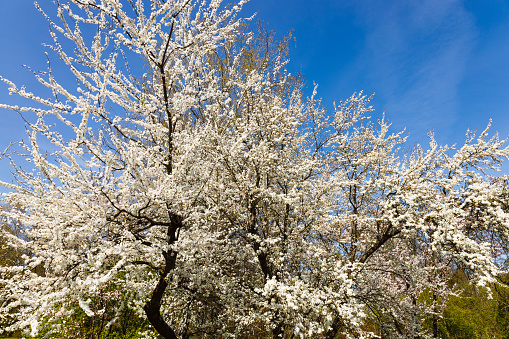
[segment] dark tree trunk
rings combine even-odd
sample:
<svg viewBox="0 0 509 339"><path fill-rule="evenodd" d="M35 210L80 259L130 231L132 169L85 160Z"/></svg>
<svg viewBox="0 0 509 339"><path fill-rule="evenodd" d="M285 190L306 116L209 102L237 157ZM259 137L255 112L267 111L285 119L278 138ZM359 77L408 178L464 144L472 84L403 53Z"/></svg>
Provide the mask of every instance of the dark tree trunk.
<svg viewBox="0 0 509 339"><path fill-rule="evenodd" d="M438 321L438 317L435 313L434 315L433 313L432 322L433 338L439 338L439 332ZM433 292L433 299L436 304L437 295L436 297L436 292ZM436 312L436 308L434 311Z"/></svg>
<svg viewBox="0 0 509 339"><path fill-rule="evenodd" d="M339 330L341 326L341 321L339 317L336 317L333 322L330 329L326 332L325 338L328 339L334 339L338 333Z"/></svg>
<svg viewBox="0 0 509 339"><path fill-rule="evenodd" d="M160 312L161 301L165 290L167 286L166 278L165 276L161 276L157 285L150 300L144 307L145 312L149 321L154 328L163 338L168 339L177 339L176 335L172 328L165 322Z"/></svg>
<svg viewBox="0 0 509 339"><path fill-rule="evenodd" d="M161 314L161 303L164 296L164 293L168 285L167 278L169 274L175 267L177 255L177 252L171 250L163 252L165 263L164 268L160 274L159 280L154 290L151 298L144 306L144 310L148 320L157 332L165 339L177 339L177 337L170 325L166 323ZM182 227L182 218L175 214L171 214L170 217L171 224L168 228L167 237L168 244L173 244L178 240L176 232Z"/></svg>
<svg viewBox="0 0 509 339"><path fill-rule="evenodd" d="M284 332L282 327L281 324L277 324L279 325L275 327L272 332L273 336L273 338L278 338L276 339L283 338L283 336Z"/></svg>

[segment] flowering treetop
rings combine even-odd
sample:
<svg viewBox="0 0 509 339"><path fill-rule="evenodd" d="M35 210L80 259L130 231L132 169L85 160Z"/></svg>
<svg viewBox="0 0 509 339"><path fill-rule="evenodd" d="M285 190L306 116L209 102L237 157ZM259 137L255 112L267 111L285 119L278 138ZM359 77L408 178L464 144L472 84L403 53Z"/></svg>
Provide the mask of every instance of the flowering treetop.
<svg viewBox="0 0 509 339"><path fill-rule="evenodd" d="M322 109L315 90L310 98L304 98L302 80L285 72L286 48L242 30L242 21L236 18L245 1L226 7L219 1L170 0L75 0L67 2L55 1L59 22L51 20L52 49L78 82L76 88L63 87L50 70L36 78L54 94L47 100L3 78L11 93L36 101L36 107L0 106L37 115L36 121L28 124L31 139L23 145L35 169L29 171L15 165L17 184L2 183L11 190L3 200L16 208L3 210L1 215L24 224L24 236L8 236L8 244L25 252L23 264L1 267L0 317L11 318L9 329L58 332L60 323L77 305L89 316L94 316L89 299L113 283L131 293L131 301L124 306L147 318L155 330L165 338L186 338L191 335L291 337L319 333L331 339L339 333L370 336L364 325L371 318L387 333L402 336L422 334L422 317L439 312L438 306L420 305L418 296L426 290L445 296L449 291L441 274L453 263L471 270L480 283L489 282L500 270L496 258L508 235L507 195L504 180L485 175L509 156L505 141L488 135L488 128L477 137L469 132L466 143L457 150L440 146L431 136L428 150L418 146L403 155L403 133L390 133L388 121L371 119L369 101L361 92L338 104L330 115ZM40 145L49 143L49 152ZM47 122L57 117L57 125Z"/></svg>

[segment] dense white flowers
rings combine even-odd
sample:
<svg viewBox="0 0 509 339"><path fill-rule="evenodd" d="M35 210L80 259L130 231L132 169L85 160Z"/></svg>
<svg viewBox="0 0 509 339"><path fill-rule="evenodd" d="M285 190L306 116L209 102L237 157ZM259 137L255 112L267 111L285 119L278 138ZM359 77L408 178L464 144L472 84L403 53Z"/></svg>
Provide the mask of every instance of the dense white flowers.
<svg viewBox="0 0 509 339"><path fill-rule="evenodd" d="M502 178L489 177L483 172L496 167L509 153L497 136L488 139L488 128L476 138L471 132L460 150L439 146L432 136L427 151L418 146L406 154L402 152L405 140L401 133L391 133L383 115L377 122L367 116L372 110L362 92L339 103L329 117L314 94L304 99L301 81L285 72L284 52L259 49L251 34L241 33L241 22L235 18L245 1L228 7L217 1L170 0L166 1L75 0L58 4L59 23L51 21L54 51L75 78L78 88L64 88L50 72L36 77L52 91L53 99L43 99L4 79L12 93L35 101L40 108L1 105L21 112L32 111L38 118L30 124L29 143L23 146L35 171L15 167L17 185L2 183L13 192L4 195L4 202L19 207L1 213L25 225L25 235L8 243L26 252L24 265L1 268L0 314L16 317L8 329L58 330L57 323L77 305L89 316L95 315L90 306L90 296L113 284L133 293L133 300L124 306L146 315L156 330L165 338L183 337L188 332L237 337L253 335L280 337L291 333L303 337L318 333L332 339L338 332L369 336L365 321L375 324L373 329L390 336L408 336L420 334L423 317L440 313L441 303L423 304L417 300L423 292L445 297L449 291L443 280L449 261L470 268L480 282L491 281L498 272L498 244L509 237L506 184Z"/></svg>

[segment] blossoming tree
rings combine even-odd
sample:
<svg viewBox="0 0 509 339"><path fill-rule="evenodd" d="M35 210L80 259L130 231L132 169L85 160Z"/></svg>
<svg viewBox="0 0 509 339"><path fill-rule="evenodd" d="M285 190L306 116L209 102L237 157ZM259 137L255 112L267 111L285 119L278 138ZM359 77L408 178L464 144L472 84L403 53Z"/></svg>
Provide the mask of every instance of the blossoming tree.
<svg viewBox="0 0 509 339"><path fill-rule="evenodd" d="M147 318L155 330L165 339L205 335L240 337L289 337L319 334L331 339L341 333L368 337L373 329L388 337L423 335L422 319L439 314L441 305L420 303L422 293L431 293L435 301L449 293L441 274L451 262L469 268L479 283L490 281L500 272L496 256L501 247L491 239L507 240L508 212L504 184L487 180L486 171L497 167L509 152L497 137L488 138L488 128L476 138L472 132L459 150L439 146L431 135L429 148L402 153L405 140L401 133L392 133L383 117L377 122L369 118L369 99L359 93L340 103L331 114L325 113L315 95L304 98L302 82L285 72L285 49L264 50L250 33L243 33L237 16L244 2L228 7L219 1L171 0L76 0L56 2L58 23L50 19L53 50L78 83L76 87L63 86L51 71L36 75L40 83L50 89L54 97L47 100L3 78L11 93L36 101L36 107L1 106L26 114L31 111L37 118L29 123L30 141L24 147L34 170L15 166L17 184L2 183L12 191L3 198L10 205L24 208L1 211L2 215L24 225L22 238L4 234L9 245L25 252L23 264L2 267L1 314L14 320L8 328L59 333L63 321L77 304L89 317L101 311L89 304L98 291L114 284L131 293L131 299L121 305Z"/></svg>

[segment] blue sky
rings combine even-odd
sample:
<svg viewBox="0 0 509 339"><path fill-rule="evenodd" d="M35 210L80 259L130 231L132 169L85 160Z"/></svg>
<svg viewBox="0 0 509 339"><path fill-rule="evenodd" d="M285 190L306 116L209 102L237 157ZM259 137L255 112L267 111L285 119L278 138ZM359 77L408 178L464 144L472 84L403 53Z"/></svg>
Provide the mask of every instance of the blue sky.
<svg viewBox="0 0 509 339"><path fill-rule="evenodd" d="M415 142L427 143L427 131L433 128L437 140L444 144L462 143L467 127L483 130L489 118L493 119L492 131L498 131L502 138L509 136L509 1L505 0L344 0L252 0L245 7L244 16L257 12L256 20L262 20L281 37L291 29L296 39L290 54L290 71L302 70L310 87L316 82L325 107L330 110L333 102L349 97L353 92L363 90L367 95L374 94L375 117L385 111L388 119L393 122L393 131L399 131L406 127L411 145ZM34 76L20 65L28 65L37 70L46 70L45 48L40 43L50 42L47 22L35 9L32 0L2 1L0 16L0 75L19 84L33 85ZM9 143L27 139L22 119L14 112L0 110L2 117L0 128L0 147L2 151ZM17 103L16 98L8 96L7 86L0 84L0 103ZM0 180L9 180L9 165L3 161L0 165ZM41 5L48 7L49 0L40 0ZM503 173L509 173L509 164L503 167ZM48 50L50 59L57 57Z"/></svg>

